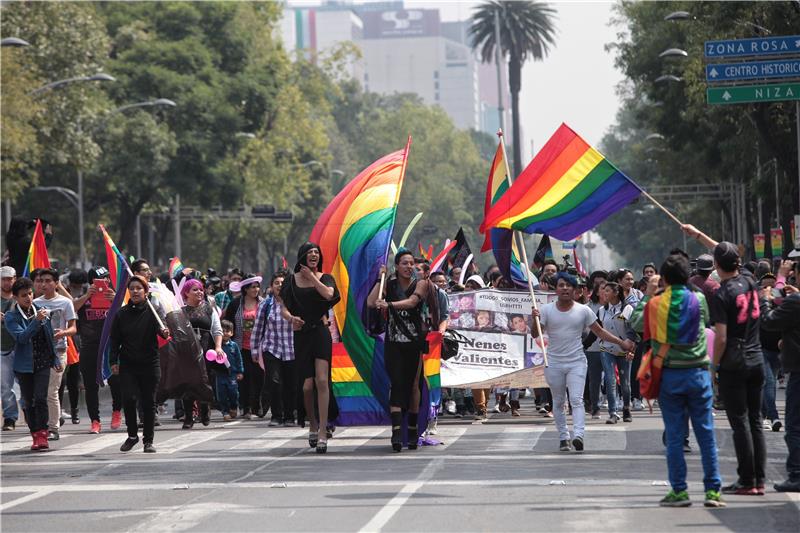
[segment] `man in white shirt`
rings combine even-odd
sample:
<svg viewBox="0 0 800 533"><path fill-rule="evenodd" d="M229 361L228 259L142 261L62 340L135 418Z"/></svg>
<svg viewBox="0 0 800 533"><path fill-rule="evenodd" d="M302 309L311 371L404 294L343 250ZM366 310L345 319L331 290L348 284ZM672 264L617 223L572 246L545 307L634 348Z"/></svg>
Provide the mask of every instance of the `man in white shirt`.
<svg viewBox="0 0 800 533"><path fill-rule="evenodd" d="M76 315L71 299L57 293L58 283L58 272L53 269L39 269L36 280L43 290L43 295L35 299L33 303L35 307L47 309L53 330L56 352L61 364L59 369L51 369L48 391L48 440L59 440L59 421L61 414L59 391L64 369L66 368L67 337L75 335L77 331L76 324Z"/></svg>
<svg viewBox="0 0 800 533"><path fill-rule="evenodd" d="M584 450L584 431L585 417L583 397L587 368L587 362L582 345L582 332L588 327L601 340L619 345L623 350L630 351L636 347L632 341L620 338L604 329L597 321L597 317L588 306L575 302L573 296L578 284L575 277L565 272L559 272L556 277L557 301L543 306L540 310L533 309L533 314L539 317L542 331L548 333L549 341L547 352L548 358L548 366L545 370L545 377L553 395L555 423L559 432L559 451L570 451L570 436L565 410L568 390L570 402L573 408L573 434L572 447L579 452Z"/></svg>

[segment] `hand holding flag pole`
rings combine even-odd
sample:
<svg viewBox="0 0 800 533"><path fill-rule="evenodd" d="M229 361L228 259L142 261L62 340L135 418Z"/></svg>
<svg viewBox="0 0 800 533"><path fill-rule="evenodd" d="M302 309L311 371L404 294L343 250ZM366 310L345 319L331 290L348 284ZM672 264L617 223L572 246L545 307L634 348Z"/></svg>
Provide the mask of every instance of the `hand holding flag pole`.
<svg viewBox="0 0 800 533"><path fill-rule="evenodd" d="M538 314L538 308L533 286L532 278L525 246L524 240L518 231L514 231L514 238L518 238L519 247L521 251L527 277L529 291L532 299L532 307L537 313L533 313L534 323L538 338L542 340L541 345L545 367L549 367L547 352L547 348L543 340L543 334ZM497 133L503 150L503 157L506 168L506 176L510 187L513 182L508 163L502 130L500 128Z"/></svg>

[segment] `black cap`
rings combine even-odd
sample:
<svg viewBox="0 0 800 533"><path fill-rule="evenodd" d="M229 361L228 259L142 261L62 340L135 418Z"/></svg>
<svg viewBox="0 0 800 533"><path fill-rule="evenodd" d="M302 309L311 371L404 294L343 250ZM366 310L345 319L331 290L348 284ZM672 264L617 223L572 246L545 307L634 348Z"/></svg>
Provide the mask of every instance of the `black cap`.
<svg viewBox="0 0 800 533"><path fill-rule="evenodd" d="M734 272L740 264L740 258L737 246L731 242L723 241L716 246L714 250L714 259L719 267L726 272Z"/></svg>
<svg viewBox="0 0 800 533"><path fill-rule="evenodd" d="M712 271L714 268L714 258L709 254L703 254L697 257L696 263L696 267L698 271Z"/></svg>
<svg viewBox="0 0 800 533"><path fill-rule="evenodd" d="M102 266L96 266L89 270L87 278L89 283L93 282L94 279L98 279L109 278L110 276L108 269Z"/></svg>

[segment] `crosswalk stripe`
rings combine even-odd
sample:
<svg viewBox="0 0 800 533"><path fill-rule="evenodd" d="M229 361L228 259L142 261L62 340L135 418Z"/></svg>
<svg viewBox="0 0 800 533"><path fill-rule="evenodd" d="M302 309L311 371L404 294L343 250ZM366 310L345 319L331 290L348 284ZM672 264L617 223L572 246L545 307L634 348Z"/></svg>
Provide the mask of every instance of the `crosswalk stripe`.
<svg viewBox="0 0 800 533"><path fill-rule="evenodd" d="M158 454L172 454L179 451L198 444L217 438L226 434L231 433L231 430L222 431L204 430L200 430L186 433L160 443L155 443Z"/></svg>
<svg viewBox="0 0 800 533"><path fill-rule="evenodd" d="M4 453L12 451L27 449L32 445L32 438L28 435L22 438L8 439L0 440L0 453ZM60 441L73 436L73 434L64 434L60 435Z"/></svg>
<svg viewBox="0 0 800 533"><path fill-rule="evenodd" d="M491 445L488 449L498 449L529 450L536 446L542 434L545 432L546 428L542 426L536 426L534 427L513 427L505 428L496 442Z"/></svg>
<svg viewBox="0 0 800 533"><path fill-rule="evenodd" d="M586 446L587 450L596 451L624 451L627 446L627 436L624 427L622 430L615 428L609 430L604 428L603 430L592 430L585 436Z"/></svg>
<svg viewBox="0 0 800 533"><path fill-rule="evenodd" d="M282 446L297 438L307 434L307 430L303 428L299 428L286 431L282 430L278 431L274 430L269 431L259 436L258 438L245 440L230 448L230 450L271 450Z"/></svg>
<svg viewBox="0 0 800 533"><path fill-rule="evenodd" d="M125 434L104 434L63 448L53 447L53 443L51 443L52 450L49 455L56 456L77 456L90 455L106 448L116 445L117 447L123 443L126 437Z"/></svg>
<svg viewBox="0 0 800 533"><path fill-rule="evenodd" d="M463 436L467 431L468 427L452 427L449 426L445 427L440 427L436 435L431 438L440 441L444 448L451 446Z"/></svg>
<svg viewBox="0 0 800 533"><path fill-rule="evenodd" d="M331 451L342 452L351 452L364 445L374 438L377 441L388 439L391 429L384 426L370 426L368 427L348 427L343 430L341 436L335 433L333 438L329 441L329 447Z"/></svg>

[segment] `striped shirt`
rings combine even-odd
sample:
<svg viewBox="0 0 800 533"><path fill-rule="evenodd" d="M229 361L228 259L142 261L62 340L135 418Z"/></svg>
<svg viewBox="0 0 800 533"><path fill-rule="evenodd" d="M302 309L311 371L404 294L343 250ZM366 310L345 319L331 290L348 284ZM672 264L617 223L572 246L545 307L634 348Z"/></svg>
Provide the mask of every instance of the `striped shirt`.
<svg viewBox="0 0 800 533"><path fill-rule="evenodd" d="M283 361L289 361L294 360L293 339L293 333L291 323L283 318L281 314L282 306L277 300L273 300L267 319L266 329L262 344L262 352L266 352Z"/></svg>

